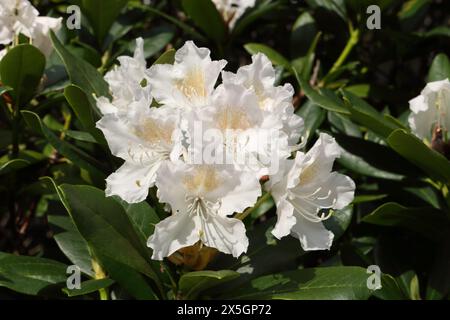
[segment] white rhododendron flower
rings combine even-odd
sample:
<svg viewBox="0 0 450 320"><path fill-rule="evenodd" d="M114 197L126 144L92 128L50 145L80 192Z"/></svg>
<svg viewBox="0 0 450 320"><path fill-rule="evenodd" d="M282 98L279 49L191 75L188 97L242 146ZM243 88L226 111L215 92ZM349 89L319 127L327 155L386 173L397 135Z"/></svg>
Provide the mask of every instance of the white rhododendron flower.
<svg viewBox="0 0 450 320"><path fill-rule="evenodd" d="M166 162L158 173L156 182L159 200L164 203L168 203L172 209L172 215L156 225L154 233L148 240L148 246L153 249L153 259L160 260L170 255L181 248L193 245L199 241L206 246L215 248L222 252L230 254L237 257L248 249L248 240L245 233L245 227L242 221L228 216L236 212L240 212L253 205L261 194L260 185L257 179L251 174L235 171L231 166L185 165L176 165Z"/></svg>
<svg viewBox="0 0 450 320"><path fill-rule="evenodd" d="M215 5L217 9L221 14L225 22L229 25L230 29L232 29L239 18L244 14L247 9L255 6L256 0L212 0Z"/></svg>
<svg viewBox="0 0 450 320"><path fill-rule="evenodd" d="M333 162L340 154L340 149L331 136L322 134L314 147L308 153L298 152L294 160L289 160L292 152L300 148L304 119L294 114L293 99L294 90L291 85L275 86L275 71L267 56L259 54L252 56L252 64L240 68L236 73L222 72L227 61L211 61L209 49L196 47L190 40L176 52L174 64L159 64L146 69L142 39L138 39L134 57L119 57L120 65L105 75L113 98L111 102L105 97L98 98L96 102L104 115L97 125L103 132L113 154L125 160L124 164L107 178L106 196L117 195L130 204L146 200L149 187L156 186L158 199L171 212L170 216L156 225L154 233L148 240L148 246L153 249L153 259L161 260L180 249L199 243L237 257L247 251L248 243L243 222L231 216L254 205L261 194L260 179L270 177L266 186L273 196L277 206L278 221L273 232L278 239L291 233L297 236L305 250L329 249L334 235L323 226L323 210L341 209L352 202L355 186L350 178L332 171ZM152 96L160 107L151 107ZM216 84L221 72L224 83Z"/></svg>
<svg viewBox="0 0 450 320"><path fill-rule="evenodd" d="M450 82L448 78L444 80L438 81L428 83L419 96L413 99L409 102L411 111L412 111L409 117L409 124L412 132L420 138L431 141L432 137L432 133L437 125L447 131L450 130Z"/></svg>
<svg viewBox="0 0 450 320"><path fill-rule="evenodd" d="M30 39L33 45L38 48L48 57L53 50L51 41L49 37L50 30L57 31L59 30L61 26L62 18L54 18L42 16L39 16L39 12L32 5L28 0L13 0L7 1L5 0L0 2L0 44L8 46L13 43L15 38L20 34L22 34ZM4 56L7 52L5 48L4 50L0 51L0 57Z"/></svg>
<svg viewBox="0 0 450 320"><path fill-rule="evenodd" d="M350 177L332 171L332 167L336 158L340 156L341 150L335 141L331 136L322 133L316 143L307 153L297 152L295 160L286 160L283 164L283 169L277 175L271 176L269 181L266 185L274 198L277 208L278 221L272 232L279 239L291 233L299 239L304 250L321 250L330 248L334 237L333 233L325 228L322 221L328 217L322 211L326 209L342 209L353 201L355 185Z"/></svg>
<svg viewBox="0 0 450 320"><path fill-rule="evenodd" d="M226 60L212 61L210 57L210 51L206 48L198 48L192 41L188 41L175 53L175 61L173 65L167 64L158 64L151 67L147 72L149 83L152 89L152 94L158 103L182 108L186 110L196 107L207 105L209 102L216 83L221 71L226 64Z"/></svg>
<svg viewBox="0 0 450 320"><path fill-rule="evenodd" d="M103 114L122 112L126 112L136 101L145 100L149 107L152 100L148 83L148 79L145 73L147 69L144 54L144 43L141 37L136 40L136 48L133 57L125 56L117 57L120 65L115 67L105 75L105 79L109 85L110 90L112 94L112 101L105 97L101 97L97 98L97 106Z"/></svg>
<svg viewBox="0 0 450 320"><path fill-rule="evenodd" d="M258 98L254 91L241 85L227 83L219 86L215 90L209 106L199 109L193 121L193 125L201 123L203 128L203 132L209 132L209 135L204 135L204 139L216 139L215 152L211 162L218 160L218 163L232 163L242 170L254 172L258 178L278 170L279 159L287 158L290 154L287 135L281 130L283 125L279 118L261 109L258 103ZM207 143L197 136L193 140L190 146L196 152L195 157L205 149L204 145L197 146L199 141L203 143ZM191 124L190 136L196 133Z"/></svg>
<svg viewBox="0 0 450 320"><path fill-rule="evenodd" d="M222 72L223 83L231 83L240 84L248 88L253 89L257 96L260 108L267 113L278 117L283 125L283 131L288 135L290 146L295 149L303 133L304 126L304 122L302 118L294 113L293 100L294 89L289 83L282 86L274 86L276 76L275 71L269 59L263 54L259 53L252 56L252 64L239 68L236 74L229 72Z"/></svg>
<svg viewBox="0 0 450 320"><path fill-rule="evenodd" d="M167 106L156 108L149 108L147 100L143 99L137 103L127 115L107 114L97 122L97 127L102 130L113 154L125 160L124 164L107 178L106 196L117 195L127 202L132 203L143 201L147 197L149 188L154 185L156 174L162 163L169 160L177 162L183 150L182 141L182 135L179 125L180 119L177 111Z"/></svg>

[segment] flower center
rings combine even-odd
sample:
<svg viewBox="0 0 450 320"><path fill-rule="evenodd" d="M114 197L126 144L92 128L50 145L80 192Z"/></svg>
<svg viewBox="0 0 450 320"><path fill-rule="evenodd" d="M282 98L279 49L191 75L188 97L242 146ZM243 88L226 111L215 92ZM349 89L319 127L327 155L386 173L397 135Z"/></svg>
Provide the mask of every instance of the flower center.
<svg viewBox="0 0 450 320"><path fill-rule="evenodd" d="M228 129L231 130L243 130L247 129L251 127L251 123L246 113L235 108L230 107L226 107L218 113L216 117L216 121L219 128L224 131Z"/></svg>
<svg viewBox="0 0 450 320"><path fill-rule="evenodd" d="M144 120L142 124L136 129L135 133L137 136L151 144L156 145L163 143L170 144L172 140L172 134L175 126L169 124L159 123L153 119L149 118Z"/></svg>
<svg viewBox="0 0 450 320"><path fill-rule="evenodd" d="M190 100L200 97L204 98L207 94L204 74L200 68L194 68L188 72L186 76L182 79L176 80L175 84L178 90L186 97Z"/></svg>
<svg viewBox="0 0 450 320"><path fill-rule="evenodd" d="M216 172L214 168L209 166L200 166L194 169L193 174L184 177L183 182L187 190L191 193L206 193L212 191L218 187L220 183L219 179Z"/></svg>

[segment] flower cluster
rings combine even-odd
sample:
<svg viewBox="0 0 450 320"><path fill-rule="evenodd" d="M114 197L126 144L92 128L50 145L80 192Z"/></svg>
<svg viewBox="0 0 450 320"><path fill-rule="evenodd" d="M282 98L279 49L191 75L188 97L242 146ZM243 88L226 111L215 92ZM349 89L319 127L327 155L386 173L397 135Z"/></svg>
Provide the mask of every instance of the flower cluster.
<svg viewBox="0 0 450 320"><path fill-rule="evenodd" d="M11 1L2 0L0 3L0 45L8 46L14 42L16 37L17 37L21 34L29 38L33 45L40 49L48 57L52 51L52 44L49 35L50 30L56 31L60 29L61 26L62 18L54 18L43 16L39 16L39 13L28 0L9 0ZM0 51L0 58L6 54L6 49Z"/></svg>
<svg viewBox="0 0 450 320"><path fill-rule="evenodd" d="M173 214L156 225L154 233L148 240L148 246L153 249L153 259L161 260L179 249L199 243L237 257L248 249L248 240L243 222L232 215L255 205L264 188L274 196L277 207L278 220L273 232L278 239L291 233L299 238L304 250L329 249L334 235L323 226L322 221L327 218L324 212L342 208L352 202L355 186L350 178L331 171L333 163L340 153L340 149L332 137L322 133L316 144L306 153L301 152L302 144L303 119L295 114L292 102L294 91L291 85L275 86L275 69L264 54L253 55L251 64L240 68L236 73L223 71L227 61L212 61L209 49L196 47L190 40L176 52L173 64L156 64L147 69L143 51L143 40L138 38L134 57L119 57L120 64L105 75L113 98L97 97L97 105L103 115L97 125L103 132L114 155L123 159L125 163L107 178L106 194L118 196L130 203L146 200L149 188L156 186L158 199ZM222 84L216 85L221 74ZM260 181L269 180L263 187ZM289 160L294 152L295 160Z"/></svg>

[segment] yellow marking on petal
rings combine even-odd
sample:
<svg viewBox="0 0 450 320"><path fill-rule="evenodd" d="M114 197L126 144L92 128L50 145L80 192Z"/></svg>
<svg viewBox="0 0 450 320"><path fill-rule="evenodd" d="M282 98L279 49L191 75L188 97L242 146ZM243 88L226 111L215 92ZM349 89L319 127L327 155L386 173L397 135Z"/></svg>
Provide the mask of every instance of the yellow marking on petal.
<svg viewBox="0 0 450 320"><path fill-rule="evenodd" d="M138 187L141 187L141 184L139 180L136 180L135 182Z"/></svg>
<svg viewBox="0 0 450 320"><path fill-rule="evenodd" d="M210 166L198 166L193 173L184 177L183 182L185 186L189 191L193 192L198 191L202 191L207 192L212 191L217 188L220 184L220 180L215 169Z"/></svg>
<svg viewBox="0 0 450 320"><path fill-rule="evenodd" d="M318 169L319 165L316 163L318 162L314 162L308 166L301 171L300 176L300 183L303 184L307 184L313 181L318 174L319 168Z"/></svg>
<svg viewBox="0 0 450 320"><path fill-rule="evenodd" d="M142 139L152 144L158 144L162 142L166 143L170 143L172 138L172 134L175 126L159 123L155 120L150 118L146 118L143 122L136 130L136 135Z"/></svg>
<svg viewBox="0 0 450 320"><path fill-rule="evenodd" d="M239 110L236 108L226 107L218 113L216 117L217 124L220 129L224 131L228 129L233 130L244 130L249 128L252 126L248 116L244 111Z"/></svg>
<svg viewBox="0 0 450 320"><path fill-rule="evenodd" d="M207 94L204 71L199 68L192 68L187 74L184 78L175 81L175 85L180 92L187 98L191 100L198 97L206 97Z"/></svg>

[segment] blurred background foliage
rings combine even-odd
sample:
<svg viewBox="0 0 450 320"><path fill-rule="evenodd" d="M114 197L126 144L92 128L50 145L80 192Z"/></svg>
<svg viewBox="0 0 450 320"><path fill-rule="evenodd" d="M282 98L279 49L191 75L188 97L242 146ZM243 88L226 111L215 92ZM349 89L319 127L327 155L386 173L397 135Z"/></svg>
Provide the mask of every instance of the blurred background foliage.
<svg viewBox="0 0 450 320"><path fill-rule="evenodd" d="M73 296L85 299L112 298L274 298L423 299L448 299L450 286L450 220L448 187L450 180L449 154L434 151L411 135L407 129L408 101L418 95L428 81L450 78L450 1L439 0L260 0L240 18L231 31L209 0L164 0L147 3L135 0L33 1L42 15L68 18L67 7L76 3L82 10L81 30L68 30L65 24L53 41L55 50L47 60L29 46L14 49L19 53L1 63L0 116L0 298L65 298ZM187 40L211 49L213 58L229 60L226 70L233 71L250 61L251 53L264 52L276 66L279 84L289 82L296 88L294 103L297 113L305 118L309 146L320 131L332 133L345 151L336 168L352 177L357 185L355 201L351 206L334 214L326 223L336 236L332 250L304 253L296 239L288 238L278 241L271 236L275 212L272 198L261 200L246 220L250 245L248 253L238 260L217 253L206 268L201 261L209 261L213 253L183 252L169 262L151 262L145 243L155 224L167 214L157 202L154 189L146 202L132 206L104 196L104 179L122 163L109 152L103 136L94 126L99 116L92 94L108 96L108 88L102 77L117 61L118 55L132 55L136 37L143 37L148 64L173 61L173 52ZM65 290L66 267L76 263L83 273L83 291ZM381 267L383 289L372 292L365 287L366 267L375 264ZM374 3L381 8L381 29L369 30L366 25L369 15L365 10ZM17 65L23 66L27 81L9 79ZM300 289L309 284L314 288L307 292ZM335 286L335 290L322 290L322 286ZM192 268L209 270L191 272Z"/></svg>

